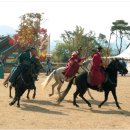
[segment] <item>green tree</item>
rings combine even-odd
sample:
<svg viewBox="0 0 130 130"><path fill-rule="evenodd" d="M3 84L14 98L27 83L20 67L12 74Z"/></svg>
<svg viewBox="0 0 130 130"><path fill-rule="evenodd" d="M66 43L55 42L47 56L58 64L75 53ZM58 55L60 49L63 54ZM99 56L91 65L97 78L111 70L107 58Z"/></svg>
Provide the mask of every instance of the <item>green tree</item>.
<svg viewBox="0 0 130 130"><path fill-rule="evenodd" d="M116 21L111 24L113 24L111 28L112 35L113 34L117 35L116 36L116 46L119 54L120 54L122 50L122 46L124 45L122 45L123 41L122 43L124 37L125 37L129 34L130 30L130 26L128 26L128 23L123 20L116 20ZM120 44L117 43L118 39L117 41L118 37L120 40Z"/></svg>
<svg viewBox="0 0 130 130"><path fill-rule="evenodd" d="M95 33L92 31L88 32L90 33L84 34L84 28L80 27L81 26L76 26L76 27L74 31L66 31L62 34L61 35L62 40L63 38L63 42L58 43L56 47L54 53L53 51L53 56L56 61L59 60L57 61L61 60L62 62L66 62L69 58L73 51L77 50L79 47L83 47L84 49L84 54L83 54L84 56L86 52L90 52L89 53L91 56L91 52L90 48L93 48L96 42L95 37Z"/></svg>
<svg viewBox="0 0 130 130"><path fill-rule="evenodd" d="M53 57L54 61L61 62L66 62L69 58L71 54L70 55L69 45L64 43L58 42L56 46L54 51L53 52Z"/></svg>

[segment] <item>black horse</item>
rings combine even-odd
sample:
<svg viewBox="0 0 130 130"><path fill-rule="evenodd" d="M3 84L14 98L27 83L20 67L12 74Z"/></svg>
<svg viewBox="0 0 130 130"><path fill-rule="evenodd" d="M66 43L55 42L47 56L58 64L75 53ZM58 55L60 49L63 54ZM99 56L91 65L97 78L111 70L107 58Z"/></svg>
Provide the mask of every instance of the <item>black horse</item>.
<svg viewBox="0 0 130 130"><path fill-rule="evenodd" d="M17 79L16 81L15 90L15 95L12 102L9 103L9 105L14 105L17 100L17 106L20 107L20 99L24 92L28 89L28 90L33 89L35 90L36 89L35 84L35 80L37 80L37 76L38 76L40 70L40 66L39 63L41 62L36 63L36 62L32 64L31 64L29 68L26 69L26 71L22 72L21 73Z"/></svg>
<svg viewBox="0 0 130 130"><path fill-rule="evenodd" d="M112 60L108 66L105 70L106 74L106 78L107 77L105 82L104 82L102 86L104 91L105 97L104 101L102 102L101 103L99 106L100 107L107 101L110 90L111 91L116 103L116 105L120 110L121 108L117 100L116 91L117 81L118 71L123 73L124 74L128 73L127 69L126 69L118 59L114 59L116 60ZM98 90L97 89L96 85L95 87L90 86L87 80L88 76L88 73L87 72L83 72L83 73L78 75L78 76L73 78L69 83L67 87L61 96L58 100L58 104L62 101L69 91L74 81L75 81L75 83L77 87L76 91L73 96L73 105L77 106L75 107L79 107L79 106L76 102L76 98L78 94L86 103L87 103L90 108L91 106L91 105L89 101L84 98L84 95L88 88L90 88L94 90Z"/></svg>
<svg viewBox="0 0 130 130"><path fill-rule="evenodd" d="M9 86L9 97L12 98L13 98L12 95L12 88L16 87L11 84ZM36 93L36 85L33 90L33 94L32 98L35 99ZM28 89L27 96L26 95L27 99L30 99L30 95L29 97L30 91L32 89ZM8 82L3 86L8 87L9 82L8 84Z"/></svg>

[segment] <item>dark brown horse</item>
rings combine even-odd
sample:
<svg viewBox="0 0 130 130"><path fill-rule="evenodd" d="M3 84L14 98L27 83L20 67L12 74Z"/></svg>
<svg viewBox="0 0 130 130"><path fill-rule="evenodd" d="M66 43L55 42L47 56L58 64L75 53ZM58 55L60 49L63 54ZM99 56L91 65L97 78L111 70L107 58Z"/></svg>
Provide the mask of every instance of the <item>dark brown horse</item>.
<svg viewBox="0 0 130 130"><path fill-rule="evenodd" d="M106 76L107 78L103 85L102 85L104 92L104 102L103 100L99 106L100 107L107 101L110 90L111 91L113 96L115 100L116 105L120 110L121 108L117 100L116 92L117 80L118 72L123 72L121 73L126 74L128 72L126 68L122 64L119 60L115 59L116 60L111 61L107 68L105 70L107 76ZM77 87L76 91L73 96L73 105L77 106L75 107L79 107L79 106L76 102L76 98L78 94L86 103L87 103L90 108L91 106L90 102L86 99L85 99L84 95L88 88L95 90L97 90L97 89L96 85L95 87L90 86L87 80L88 76L88 73L86 72L84 72L80 74L72 79L69 83L67 87L61 96L58 100L58 104L62 101L69 91L72 85L74 80L75 80L75 83Z"/></svg>
<svg viewBox="0 0 130 130"><path fill-rule="evenodd" d="M40 70L41 64L40 66L40 61L38 60L35 61L37 62L30 63L30 67L25 68L25 70L21 72L20 76L18 76L17 80L16 78L15 91L15 95L12 101L12 102L9 103L9 105L14 105L17 101L17 106L20 107L20 99L24 92L28 89L34 89L34 91L36 87L35 86L35 80L36 80Z"/></svg>
<svg viewBox="0 0 130 130"><path fill-rule="evenodd" d="M13 88L15 87L11 84L9 84L8 80L5 85L4 83L5 88L6 87L9 87L9 97L12 98L13 98L12 93L12 88ZM33 90L33 94L32 98L35 99L36 93L36 88L35 86ZM31 89L28 89L27 96L26 95L27 99L30 99L30 95L29 97Z"/></svg>
<svg viewBox="0 0 130 130"><path fill-rule="evenodd" d="M17 106L20 107L20 99L24 92L28 89L34 89L35 87L34 81L35 82L33 77L32 70L30 67L26 72L19 74L21 75L17 78L15 88L15 95L12 102L8 104L10 105L14 105L17 100Z"/></svg>

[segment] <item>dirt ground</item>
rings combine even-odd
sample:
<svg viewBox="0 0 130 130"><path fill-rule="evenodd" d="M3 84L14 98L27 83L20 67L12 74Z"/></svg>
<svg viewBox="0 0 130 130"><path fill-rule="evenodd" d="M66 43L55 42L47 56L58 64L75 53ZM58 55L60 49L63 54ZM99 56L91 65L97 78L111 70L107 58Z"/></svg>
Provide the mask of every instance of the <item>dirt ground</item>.
<svg viewBox="0 0 130 130"><path fill-rule="evenodd" d="M53 79L45 90L41 87L41 83L45 80L46 76L42 72L39 76L39 80L36 83L37 88L37 92L36 99L32 99L33 90L32 92L31 90L30 96L30 100L26 99L26 95L27 91L22 97L21 102L21 107L19 108L18 109L16 105L12 106L9 106L9 103L12 99L9 98L9 89L4 87L2 83L3 83L3 79L0 79L0 129L5 129L3 128L10 129L109 129L118 129L116 128L123 129L130 129L130 78L129 76L123 77L119 76L118 79L117 94L119 103L122 108L122 110L118 110L116 107L111 92L109 96L108 102L103 105L102 108L98 108L98 104L104 99L104 94L96 91L91 90L91 94L92 94L95 100L90 99L90 98L86 92L85 97L90 101L92 105L92 109L91 109L80 98L77 99L78 103L81 106L77 109L72 103L73 92L75 91L75 86L72 88L60 106L56 106L56 100L58 96L57 91L56 89L55 91L55 95L51 97L47 95L50 94L51 90L51 85L52 85L54 81ZM65 83L62 88L62 90L64 90L67 84ZM6 78L7 74L5 74ZM11 91L14 92L14 90Z"/></svg>

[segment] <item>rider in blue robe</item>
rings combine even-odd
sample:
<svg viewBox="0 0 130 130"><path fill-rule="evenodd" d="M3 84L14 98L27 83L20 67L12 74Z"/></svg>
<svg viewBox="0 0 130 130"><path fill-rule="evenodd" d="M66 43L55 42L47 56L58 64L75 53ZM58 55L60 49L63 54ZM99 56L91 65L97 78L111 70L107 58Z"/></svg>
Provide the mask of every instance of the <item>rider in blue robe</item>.
<svg viewBox="0 0 130 130"><path fill-rule="evenodd" d="M27 50L21 54L20 55L18 58L19 64L16 70L14 71L9 79L9 83L10 81L12 85L15 86L16 80L18 76L19 76L21 72L23 73L27 71L31 66L32 63L36 62L36 58L37 52L35 48L32 48Z"/></svg>

